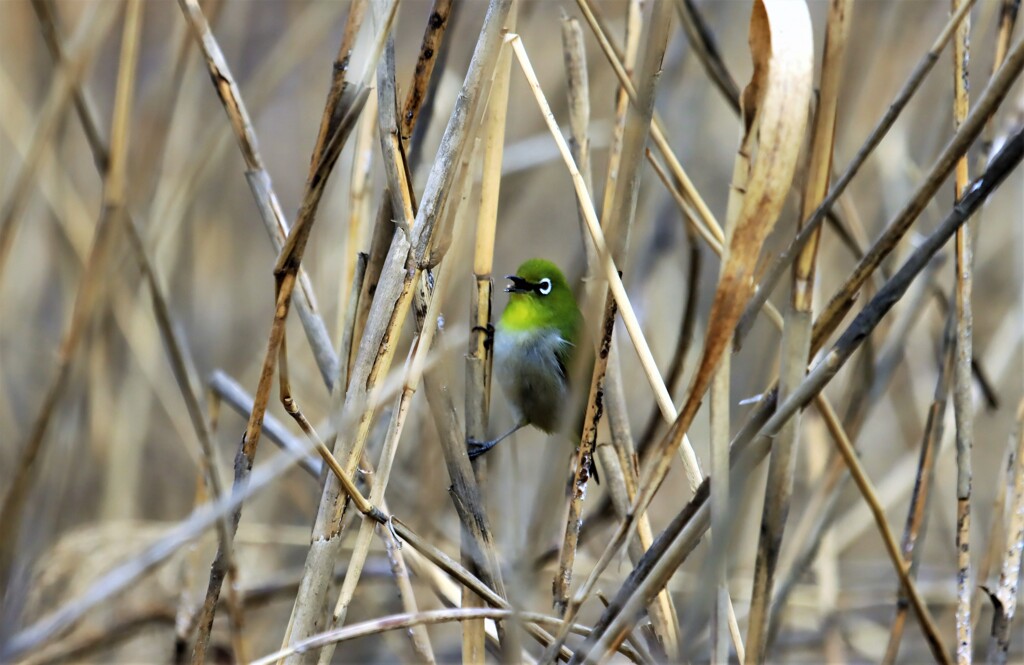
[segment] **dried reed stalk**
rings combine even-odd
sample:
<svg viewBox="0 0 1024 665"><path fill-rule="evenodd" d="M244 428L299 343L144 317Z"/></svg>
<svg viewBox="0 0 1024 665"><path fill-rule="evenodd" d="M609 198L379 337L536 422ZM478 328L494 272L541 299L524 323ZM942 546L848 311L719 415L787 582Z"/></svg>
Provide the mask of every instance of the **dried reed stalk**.
<svg viewBox="0 0 1024 665"><path fill-rule="evenodd" d="M479 205L474 236L473 272L474 282L470 300L470 335L466 358L465 435L467 439L486 440L488 435L493 356L492 300L494 287L492 273L500 190L501 172L509 98L511 51L504 45L499 54L488 102L481 128L482 152L482 167ZM485 621L471 620L462 623L462 662L468 665L484 661ZM472 553L478 546L472 542L472 531L464 530L462 534L462 563L471 570L478 570ZM483 607L484 600L464 586L462 593L462 608ZM478 483L486 482L487 460L481 456L471 463ZM507 30L514 30L519 4L514 2L505 21Z"/></svg>
<svg viewBox="0 0 1024 665"><path fill-rule="evenodd" d="M995 591L987 590L994 606L992 629L988 649L988 662L1002 665L1006 664L1010 643L1011 629L1016 612L1019 592L1019 576L1024 545L1024 398L1018 405L1016 417L1016 448L1013 453L1012 477L1013 485L1010 497L1010 510L998 583Z"/></svg>
<svg viewBox="0 0 1024 665"><path fill-rule="evenodd" d="M746 663L762 662L768 650L767 632L773 583L795 478L796 450L800 419L799 411L781 430L772 448L756 558L746 652ZM852 4L849 0L833 0L829 6L819 96L811 143L807 181L804 189L800 217L804 218L819 205L827 192L831 170L839 96ZM802 381L809 360L813 294L820 233L816 233L803 248L794 265L791 298L783 331L779 394L782 400ZM723 449L728 450L728 434L726 430L720 442ZM718 477L728 478L727 464Z"/></svg>
<svg viewBox="0 0 1024 665"><path fill-rule="evenodd" d="M974 416L971 373L973 316L971 303L972 277L969 225L962 225L957 229L955 239L955 261L956 277L955 300L955 357L953 369L953 401L956 426L957 479L956 483L957 513L955 538L957 557L956 657L958 665L968 665L973 662L973 630L970 611L973 586L971 575L971 500L973 425ZM968 67L970 19L968 15L957 28L953 45L953 76L954 82L953 125L954 131L962 125L968 114L969 105L968 88ZM962 198L969 183L968 156L964 153L957 161L955 169L954 202ZM952 5L954 13L965 1L953 0Z"/></svg>

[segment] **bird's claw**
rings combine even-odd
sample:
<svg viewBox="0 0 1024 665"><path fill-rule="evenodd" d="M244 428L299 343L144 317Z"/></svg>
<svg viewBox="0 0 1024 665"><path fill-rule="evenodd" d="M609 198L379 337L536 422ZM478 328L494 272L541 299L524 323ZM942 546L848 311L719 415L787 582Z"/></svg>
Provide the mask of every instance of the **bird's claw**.
<svg viewBox="0 0 1024 665"><path fill-rule="evenodd" d="M393 539L396 544L398 549L402 549L403 544L401 538L400 538L394 525L394 515L388 516L386 525Z"/></svg>
<svg viewBox="0 0 1024 665"><path fill-rule="evenodd" d="M489 323L485 326L476 325L472 327L471 331L485 334L484 343L485 348L490 349L492 346L495 332L495 328L493 324Z"/></svg>
<svg viewBox="0 0 1024 665"><path fill-rule="evenodd" d="M471 437L467 439L467 451L470 461L474 460L482 455L490 449L495 443L491 441L480 441Z"/></svg>

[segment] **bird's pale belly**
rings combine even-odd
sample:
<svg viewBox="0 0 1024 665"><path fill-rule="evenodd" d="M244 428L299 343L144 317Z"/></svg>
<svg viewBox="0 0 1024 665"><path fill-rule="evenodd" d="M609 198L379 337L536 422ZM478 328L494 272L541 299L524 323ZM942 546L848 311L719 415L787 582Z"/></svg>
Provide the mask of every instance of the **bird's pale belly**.
<svg viewBox="0 0 1024 665"><path fill-rule="evenodd" d="M556 430L560 424L560 417L565 411L567 396L567 382L563 376L556 353L568 344L556 330L523 332L503 330L500 325L495 335L495 374L504 392L518 414L534 426L548 432Z"/></svg>

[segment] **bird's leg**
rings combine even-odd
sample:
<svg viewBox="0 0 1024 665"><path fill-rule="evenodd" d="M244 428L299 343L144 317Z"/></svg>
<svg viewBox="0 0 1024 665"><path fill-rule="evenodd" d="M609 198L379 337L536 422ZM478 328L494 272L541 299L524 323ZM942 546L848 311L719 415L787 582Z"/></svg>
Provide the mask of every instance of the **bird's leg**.
<svg viewBox="0 0 1024 665"><path fill-rule="evenodd" d="M500 442L528 424L529 423L521 417L509 430L492 440L482 442L472 438L467 438L467 446L469 458L472 460L482 455Z"/></svg>

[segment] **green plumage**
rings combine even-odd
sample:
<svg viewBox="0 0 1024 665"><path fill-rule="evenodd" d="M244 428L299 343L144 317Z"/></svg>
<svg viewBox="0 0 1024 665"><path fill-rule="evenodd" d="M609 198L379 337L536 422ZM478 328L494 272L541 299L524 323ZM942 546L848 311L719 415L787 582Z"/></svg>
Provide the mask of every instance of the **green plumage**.
<svg viewBox="0 0 1024 665"><path fill-rule="evenodd" d="M523 426L532 425L546 432L552 432L559 428L569 400L568 372L577 349L582 320L575 298L563 274L554 263L544 259L531 259L522 264L515 274L508 277L512 282L505 290L512 295L495 329L495 376L516 413L516 422L512 429L492 441L482 442L470 441L470 456L478 456Z"/></svg>

